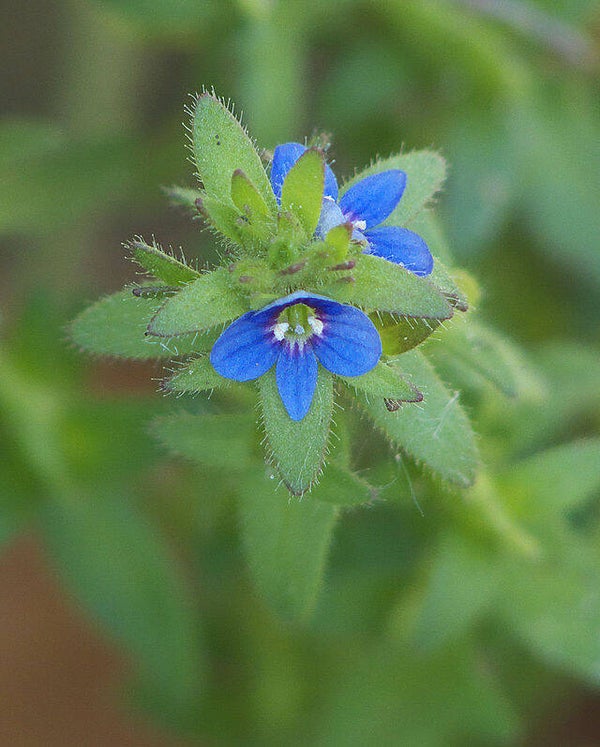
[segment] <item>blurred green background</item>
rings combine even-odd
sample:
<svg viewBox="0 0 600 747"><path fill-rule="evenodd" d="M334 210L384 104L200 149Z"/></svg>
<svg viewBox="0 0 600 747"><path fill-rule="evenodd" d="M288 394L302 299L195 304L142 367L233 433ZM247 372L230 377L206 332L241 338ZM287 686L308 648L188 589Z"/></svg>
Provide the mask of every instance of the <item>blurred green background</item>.
<svg viewBox="0 0 600 747"><path fill-rule="evenodd" d="M600 4L591 0L287 0L38 0L14 4L2 1L1 9L0 140L0 434L3 455L0 486L0 572L28 578L13 557L17 546L24 566L38 553L73 607L126 657L129 676L118 695L145 729L162 730L164 744L433 745L599 745L600 591L600 120L599 94ZM209 262L216 257L209 234L167 205L160 186L193 184L182 125L187 94L204 86L232 99L261 148L311 135L314 129L332 132L336 174L340 176L399 149L436 147L449 159L450 177L438 206L456 263L478 278L482 291L475 313L519 344L520 387L507 393L488 384L489 371L456 367L440 336L437 362L448 385L460 391L477 431L485 468L476 486L466 494L451 493L409 466L411 484L396 475L383 501L345 513L338 527L316 616L303 626L280 620L256 593L246 571L233 498L213 473L164 453L148 427L154 416L177 410L177 401L156 394L160 365L90 360L71 348L65 326L87 303L135 278L120 243L139 233ZM14 702L31 681L12 671L3 675L0 727L7 744L158 744L150 733L76 736L69 726L37 735L15 717ZM34 692L50 722L61 684ZM12 636L9 611L0 620L0 645L8 650ZM6 611L15 592L27 596L28 583L3 584ZM47 655L43 646L18 660L25 669ZM370 439L357 461L386 444ZM64 629L77 650L80 632Z"/></svg>

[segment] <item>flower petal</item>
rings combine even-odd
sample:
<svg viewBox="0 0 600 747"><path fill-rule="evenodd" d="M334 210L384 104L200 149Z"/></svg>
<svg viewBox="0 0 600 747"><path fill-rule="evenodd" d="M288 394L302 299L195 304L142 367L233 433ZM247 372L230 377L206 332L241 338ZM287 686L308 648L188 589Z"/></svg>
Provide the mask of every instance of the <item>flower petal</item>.
<svg viewBox="0 0 600 747"><path fill-rule="evenodd" d="M283 183L289 171L308 148L300 143L291 142L277 146L274 151L270 177L272 188L278 203L280 203ZM338 186L336 178L332 170L328 164L325 164L324 196L337 200L338 194Z"/></svg>
<svg viewBox="0 0 600 747"><path fill-rule="evenodd" d="M369 244L367 252L381 257L394 263L400 264L415 274L421 276L429 275L433 268L433 258L425 241L417 234L405 228L390 226L386 226L369 230L365 234Z"/></svg>
<svg viewBox="0 0 600 747"><path fill-rule="evenodd" d="M382 346L379 334L369 317L359 309L348 305L332 302L327 307L314 305L321 311L320 318L324 325L321 336L313 336L310 340L315 354L322 365L332 373L344 376L357 376L366 373L376 365L382 353Z"/></svg>
<svg viewBox="0 0 600 747"><path fill-rule="evenodd" d="M275 362L281 350L281 344L275 338L264 318L257 318L256 312L248 312L228 326L214 344L210 354L210 360L213 367L220 375L240 382L252 380L258 378L268 371Z"/></svg>
<svg viewBox="0 0 600 747"><path fill-rule="evenodd" d="M367 228L378 225L390 215L396 207L404 191L406 184L406 173L400 170L390 170L365 177L350 188L341 198L339 204L345 215L352 221L365 221Z"/></svg>
<svg viewBox="0 0 600 747"><path fill-rule="evenodd" d="M301 350L298 346L291 347L284 343L277 363L276 372L277 387L286 411L292 420L299 421L303 419L310 409L316 387L318 371L317 361L313 352L309 345L304 345Z"/></svg>
<svg viewBox="0 0 600 747"><path fill-rule="evenodd" d="M319 238L324 239L327 233L333 228L346 222L347 220L338 204L331 198L326 196L323 200L319 221L315 230L315 235Z"/></svg>

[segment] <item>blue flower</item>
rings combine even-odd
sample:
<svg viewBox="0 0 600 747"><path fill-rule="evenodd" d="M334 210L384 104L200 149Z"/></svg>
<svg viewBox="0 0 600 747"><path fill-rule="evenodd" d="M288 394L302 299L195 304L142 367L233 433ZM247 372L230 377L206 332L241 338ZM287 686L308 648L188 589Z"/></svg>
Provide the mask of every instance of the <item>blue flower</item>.
<svg viewBox="0 0 600 747"><path fill-rule="evenodd" d="M344 223L351 223L353 227L352 237L356 240L366 242L365 253L373 254L403 266L417 275L424 276L430 274L433 268L433 258L425 241L417 234L403 227L379 225L396 209L406 187L406 173L400 170L390 170L368 176L356 183L338 200L338 186L336 178L330 167L326 163L323 206L316 232L316 237L323 238L331 228ZM288 172L307 148L299 143L286 143L275 148L271 173L271 183L276 199L280 201L283 182Z"/></svg>
<svg viewBox="0 0 600 747"><path fill-rule="evenodd" d="M226 328L214 344L210 356L211 364L221 376L242 382L258 379L276 363L276 380L279 393L286 410L292 420L301 421L310 409L317 382L318 362L330 372L343 376L357 376L367 373L377 364L382 352L381 340L375 327L367 315L357 308L337 302L325 297L301 291L297 291L272 303L257 311L247 312Z"/></svg>

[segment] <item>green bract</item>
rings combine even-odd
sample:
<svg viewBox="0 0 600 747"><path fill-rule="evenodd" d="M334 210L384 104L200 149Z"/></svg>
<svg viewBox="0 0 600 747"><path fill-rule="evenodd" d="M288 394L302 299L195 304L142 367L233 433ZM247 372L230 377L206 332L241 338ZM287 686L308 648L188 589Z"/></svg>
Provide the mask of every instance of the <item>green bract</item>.
<svg viewBox="0 0 600 747"><path fill-rule="evenodd" d="M192 149L199 182L195 187L172 187L166 190L171 201L202 218L212 230L229 257L218 267L202 271L139 237L127 244L131 256L148 278L96 303L74 320L69 331L74 342L91 353L132 358L170 358L162 390L184 396L207 392L211 397L188 413L183 398L180 412L156 421L153 431L172 452L187 457L209 472L220 471L240 501L246 551L256 582L276 608L290 616L305 616L314 605L338 506L356 506L378 498L380 489L368 472L356 473L355 448L374 426L396 452L403 451L448 485L466 487L474 482L479 461L473 433L457 392L446 388L427 359L429 349L445 369L455 360L514 395L523 385L510 350L499 347L492 333L482 326L446 324L456 312L466 311L469 303L451 273L435 256L433 271L424 278L394 261L370 253L363 222L347 217L323 230L324 200L333 178L323 150L291 144L300 153L275 187L253 142L227 105L210 93L202 93L190 108ZM310 297L338 309L354 307L369 315L381 339L383 354L375 367L360 376L334 375L319 361L316 388L306 415L294 421L282 402L274 365L254 383L251 372L236 383L217 372L211 363L211 348L227 326L295 293L307 294L306 313L311 315ZM446 266L449 261L440 229L427 212L445 177L445 162L436 152L409 152L375 162L344 185L338 203L327 197L341 216L346 192L371 175L406 172L405 194L382 225L420 230L431 249L443 251ZM280 311L264 332L275 342L285 341L292 316ZM477 365L479 347L490 348L498 366ZM361 439L353 441L351 424L360 416L373 424L361 423ZM317 318L305 339L321 334L325 326ZM286 489L295 497L311 491L301 504L288 504ZM435 332L438 343L414 350ZM260 439L266 448L267 466L261 453ZM258 392L260 408L252 403Z"/></svg>

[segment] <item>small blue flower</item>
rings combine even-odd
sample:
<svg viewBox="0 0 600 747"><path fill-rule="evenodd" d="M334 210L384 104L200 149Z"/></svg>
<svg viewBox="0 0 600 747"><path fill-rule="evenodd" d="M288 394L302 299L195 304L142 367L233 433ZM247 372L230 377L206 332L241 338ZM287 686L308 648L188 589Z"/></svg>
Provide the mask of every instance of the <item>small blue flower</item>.
<svg viewBox="0 0 600 747"><path fill-rule="evenodd" d="M353 185L338 202L338 186L336 178L330 167L326 164L323 206L316 232L316 237L323 238L331 228L344 223L351 223L353 227L353 239L368 243L364 251L401 265L417 275L424 276L430 274L433 268L433 258L425 241L417 234L403 227L379 225L394 211L404 192L407 178L405 172L398 170L390 170L368 176ZM299 143L286 143L275 148L271 173L271 183L276 199L280 201L283 182L288 172L307 148Z"/></svg>
<svg viewBox="0 0 600 747"><path fill-rule="evenodd" d="M310 409L317 382L318 362L330 372L343 376L357 376L367 373L377 364L382 352L381 340L375 327L367 315L357 308L337 302L325 297L301 291L297 291L266 306L260 310L247 312L226 328L214 344L210 356L211 364L220 375L241 382L257 379L264 374L276 363L276 378L278 390L286 410L292 420L301 421Z"/></svg>

